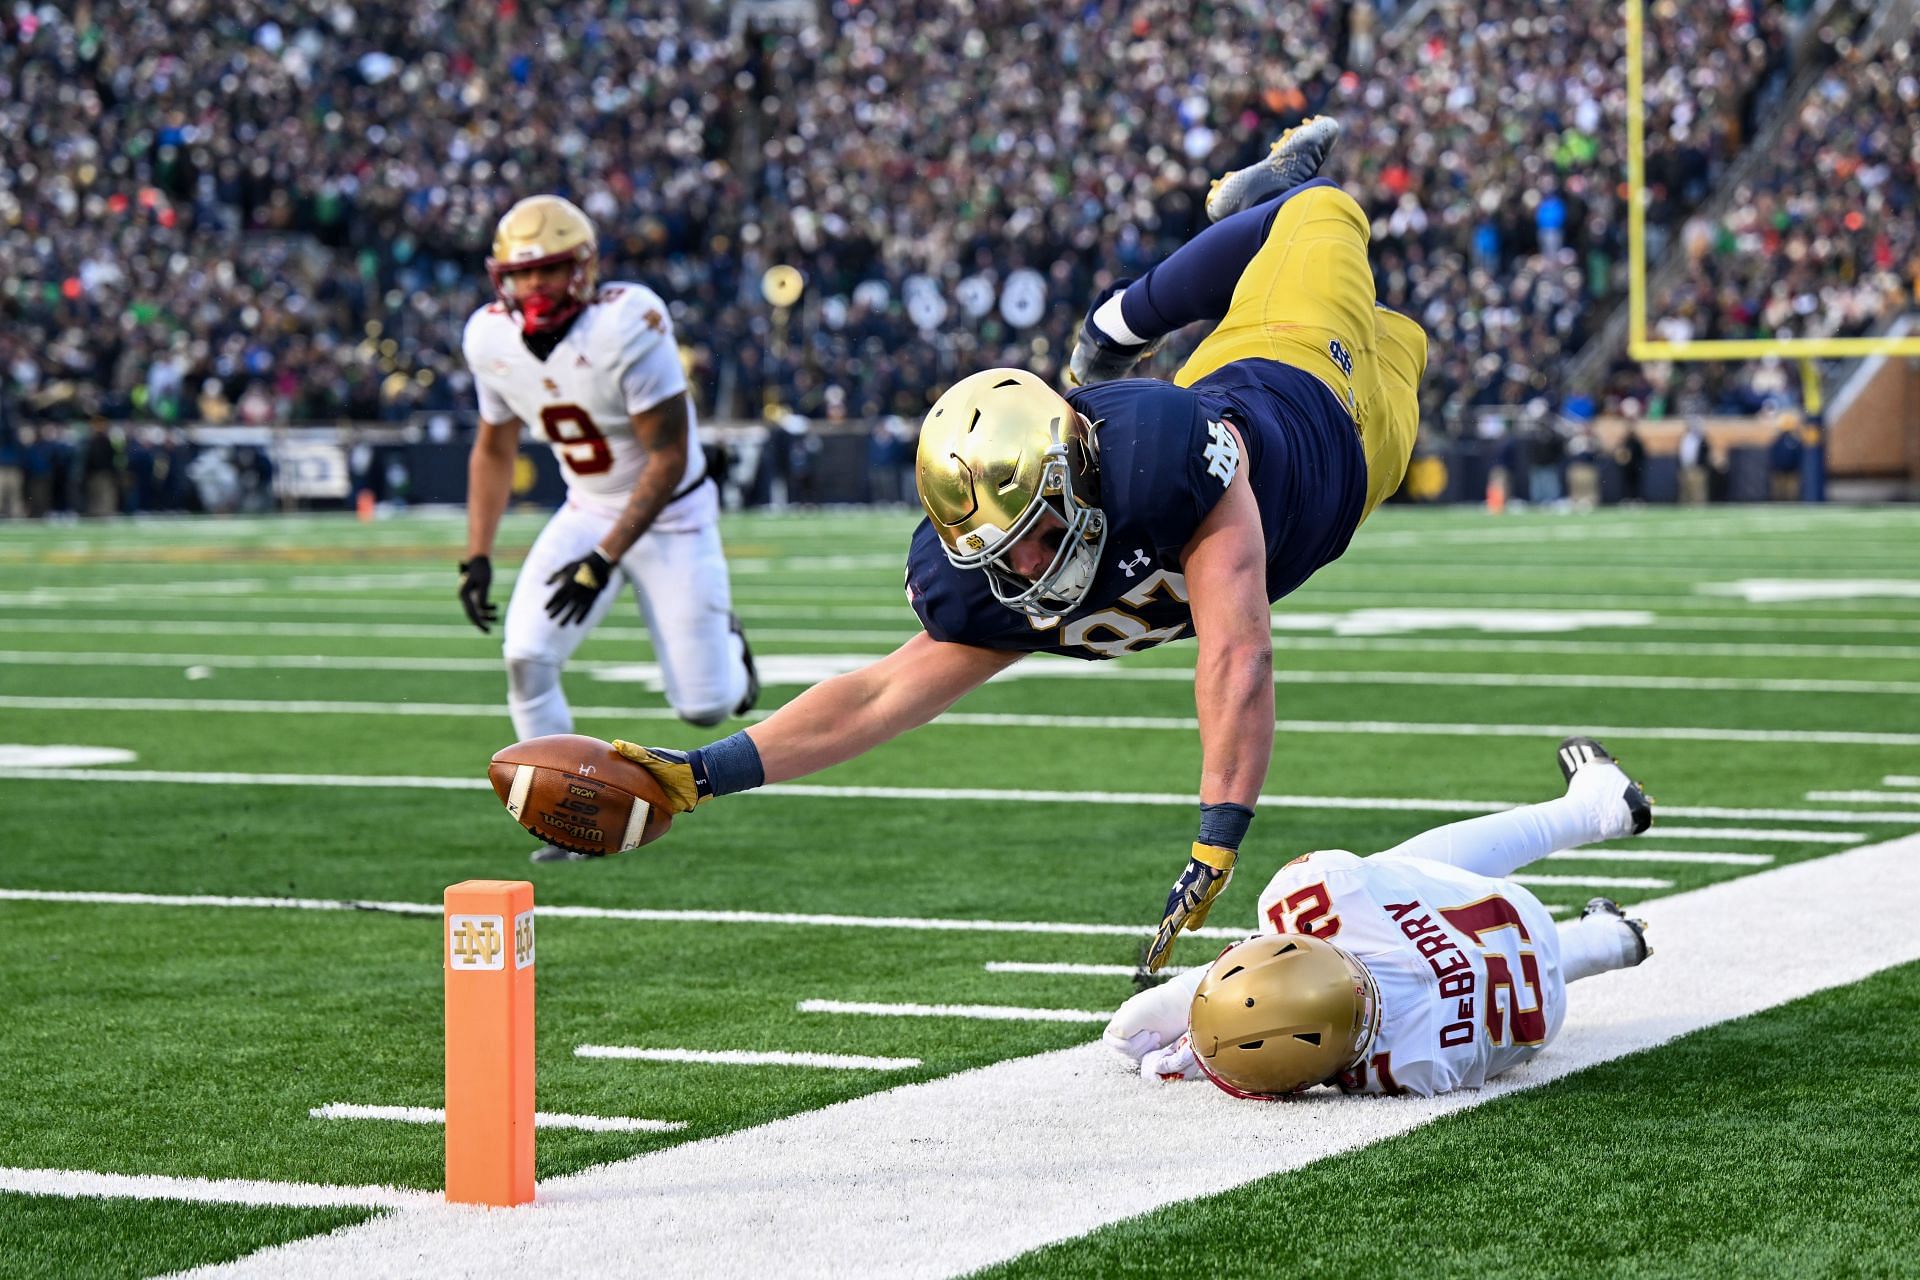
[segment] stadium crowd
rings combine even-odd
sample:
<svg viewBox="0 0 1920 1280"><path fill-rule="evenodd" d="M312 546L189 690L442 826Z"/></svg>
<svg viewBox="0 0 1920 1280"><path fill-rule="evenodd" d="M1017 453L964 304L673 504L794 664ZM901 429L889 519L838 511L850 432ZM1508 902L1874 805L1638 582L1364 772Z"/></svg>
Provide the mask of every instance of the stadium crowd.
<svg viewBox="0 0 1920 1280"><path fill-rule="evenodd" d="M670 297L703 410L723 416L916 417L946 381L984 363L1021 363L1055 373L1084 301L1112 277L1136 273L1197 229L1207 176L1257 155L1282 126L1322 108L1346 123L1336 171L1374 216L1381 301L1417 316L1435 337L1425 419L1438 427L1471 405L1558 397L1557 373L1624 287L1622 32L1613 13L1553 0L1440 0L1401 23L1397 4L1361 0L1247 0L1196 10L1175 0L981 0L929 10L821 0L817 26L758 26L754 7L699 0L348 4L341 0L87 0L0 12L0 361L20 419L262 422L389 418L470 404L470 383L456 356L460 323L489 292L481 262L496 213L530 190L569 193L600 223L607 274L644 277ZM1794 3L1680 4L1649 5L1650 219L1696 248L1695 299L1678 308L1710 333L1735 324L1799 323L1805 299L1833 300L1864 324L1865 297L1913 256L1912 179L1913 78L1897 53L1837 63L1797 121L1777 166L1705 236L1689 222L1786 76ZM1846 225L1843 190L1868 191L1889 213L1865 262L1827 224ZM760 297L760 273L782 261L802 268L810 288L790 314ZM1816 196L1790 190L1787 175L1813 170L1841 178Z"/></svg>

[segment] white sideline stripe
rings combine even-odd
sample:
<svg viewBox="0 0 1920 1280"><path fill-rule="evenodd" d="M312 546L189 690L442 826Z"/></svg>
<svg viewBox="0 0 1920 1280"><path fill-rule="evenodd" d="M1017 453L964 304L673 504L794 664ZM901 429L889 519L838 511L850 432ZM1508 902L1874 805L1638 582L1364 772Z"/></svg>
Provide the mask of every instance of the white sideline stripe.
<svg viewBox="0 0 1920 1280"><path fill-rule="evenodd" d="M1666 879L1642 877L1588 876L1548 874L1516 874L1508 877L1519 884L1543 886L1587 886L1657 890L1671 888L1674 882Z"/></svg>
<svg viewBox="0 0 1920 1280"><path fill-rule="evenodd" d="M536 1111L534 1117L535 1128L606 1132L675 1132L687 1127L687 1123L635 1117L612 1117L543 1112ZM316 1119L377 1120L421 1124L445 1124L447 1112L442 1108L335 1103L309 1109L309 1115Z"/></svg>
<svg viewBox="0 0 1920 1280"><path fill-rule="evenodd" d="M1112 964L1025 962L988 961L982 966L986 972L1001 974L1049 974L1056 975L1132 977L1138 970L1137 966ZM1169 966L1161 971L1168 976L1177 976L1190 970L1191 966Z"/></svg>
<svg viewBox="0 0 1920 1280"><path fill-rule="evenodd" d="M1568 688L1842 694L1920 695L1920 681L1604 675L1600 674L1288 669L1273 672L1274 683L1291 685L1432 686L1507 688L1525 686ZM14 665L261 669L498 672L502 664L496 659L386 656L264 655L0 650L0 664ZM1189 683L1195 676L1190 666L1137 666L1034 658L1005 669L993 681L1051 679ZM656 673L658 664L604 661L570 662L570 668L589 673L627 674L637 667ZM762 671L763 685L777 686L809 683ZM826 656L854 656L864 665L875 654Z"/></svg>
<svg viewBox="0 0 1920 1280"><path fill-rule="evenodd" d="M920 1058L796 1052L723 1050L697 1050L681 1048L652 1048L583 1044L574 1049L575 1056L583 1058L750 1066L769 1065L851 1070L897 1070L914 1068L923 1064Z"/></svg>
<svg viewBox="0 0 1920 1280"><path fill-rule="evenodd" d="M1808 791L1805 797L1808 801L1825 802L1911 803L1920 803L1920 792L1909 791L1859 790L1838 790L1834 791Z"/></svg>
<svg viewBox="0 0 1920 1280"><path fill-rule="evenodd" d="M1883 785L1889 787L1920 787L1920 775L1888 775L1882 778Z"/></svg>
<svg viewBox="0 0 1920 1280"><path fill-rule="evenodd" d="M943 918L891 917L746 911L621 908L542 904L535 907L536 916L657 923L780 925L917 930L935 932L974 932L1141 938L1153 935L1153 925L975 920ZM74 904L333 911L365 911L389 914L440 917L442 904L388 901L152 894L128 892L43 890L0 888L0 900ZM1247 930L1217 926L1188 931L1197 937L1240 940Z"/></svg>
<svg viewBox="0 0 1920 1280"><path fill-rule="evenodd" d="M123 1174L78 1170L0 1167L0 1192L73 1198L157 1199L258 1206L387 1208L445 1207L444 1197L438 1193L387 1186L348 1186L308 1183Z"/></svg>
<svg viewBox="0 0 1920 1280"><path fill-rule="evenodd" d="M483 1257L497 1270L536 1269L545 1273L835 1277L845 1274L847 1241L858 1241L864 1273L877 1278L959 1275L1169 1204L1202 1197L1397 1136L1438 1118L1920 958L1920 835L1778 868L1644 905L1660 943L1652 963L1577 984L1564 1032L1545 1054L1479 1089L1428 1099L1351 1099L1323 1089L1284 1106L1249 1105L1197 1084L1149 1086L1096 1042L894 1089L543 1182L536 1212L457 1215L444 1207L394 1215L190 1273L197 1279L352 1275L357 1280L417 1276L437 1259ZM1811 936L1845 937L1847 945L1781 951L1778 930L1754 922L1788 921ZM1167 1134L1179 1134L1180 1158L1167 1159Z"/></svg>
<svg viewBox="0 0 1920 1280"><path fill-rule="evenodd" d="M1275 721L1277 733L1384 736L1561 737L1576 733L1605 738L1812 745L1920 746L1920 733L1902 733L1800 729L1751 729L1696 726L1589 726L1453 722L1286 720ZM498 718L501 707L492 703L473 703L106 697L0 695L0 709L190 713L222 712L285 715L324 714L481 717ZM1195 731L1199 726L1197 716L1092 716L948 712L930 723L938 726ZM575 716L598 719L676 719L670 708L575 707Z"/></svg>
<svg viewBox="0 0 1920 1280"><path fill-rule="evenodd" d="M1629 862L1686 864L1716 864L1754 866L1768 865L1775 861L1774 855L1748 853L1650 850L1618 850L1598 848L1578 848L1549 854L1548 860Z"/></svg>
<svg viewBox="0 0 1920 1280"><path fill-rule="evenodd" d="M266 785L455 790L491 789L485 778L390 775L271 774L106 769L73 769L0 767L0 779L205 785ZM739 794L834 799L875 799L917 801L975 801L1065 804L1189 806L1195 802L1191 793L1107 792L973 788L934 788L776 784ZM1257 802L1262 807L1374 812L1484 813L1520 807L1526 802L1426 798L1262 795ZM1657 813L1663 817L1895 824L1920 823L1920 811L1837 811L1813 809L1745 809L1732 807L1660 805Z"/></svg>
<svg viewBox="0 0 1920 1280"><path fill-rule="evenodd" d="M1750 842L1817 843L1844 845L1860 844L1866 840L1865 833L1805 830L1725 827L1669 827L1662 824L1655 827L1659 839L1705 839ZM1668 812L1663 805L1660 811L1663 816Z"/></svg>
<svg viewBox="0 0 1920 1280"><path fill-rule="evenodd" d="M937 1017L979 1020L1090 1023L1105 1023L1111 1016L1111 1011L962 1004L944 1004L853 1002L822 999L807 999L795 1005L797 1012L847 1014L901 1017Z"/></svg>

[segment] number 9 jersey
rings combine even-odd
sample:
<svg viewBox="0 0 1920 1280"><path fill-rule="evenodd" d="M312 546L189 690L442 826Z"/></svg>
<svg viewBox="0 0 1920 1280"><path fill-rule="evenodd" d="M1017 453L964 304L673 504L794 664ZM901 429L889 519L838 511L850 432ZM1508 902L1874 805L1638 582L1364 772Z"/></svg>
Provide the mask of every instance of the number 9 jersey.
<svg viewBox="0 0 1920 1280"><path fill-rule="evenodd" d="M646 453L633 437L631 417L686 391L687 385L666 305L654 291L640 284L616 281L600 287L544 361L527 348L518 320L497 302L477 310L467 322L462 351L475 380L480 417L489 424L519 420L552 449L566 479L570 501L616 512L624 506L642 469ZM676 496L687 493L704 474L704 458L698 443L693 408L688 402L688 467L675 486ZM671 530L686 521L671 505L654 526Z"/></svg>

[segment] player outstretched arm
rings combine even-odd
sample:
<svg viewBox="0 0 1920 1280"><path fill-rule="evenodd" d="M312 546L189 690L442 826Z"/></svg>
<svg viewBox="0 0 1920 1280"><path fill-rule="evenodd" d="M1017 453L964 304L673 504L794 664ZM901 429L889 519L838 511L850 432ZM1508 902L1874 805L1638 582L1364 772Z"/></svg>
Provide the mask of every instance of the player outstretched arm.
<svg viewBox="0 0 1920 1280"><path fill-rule="evenodd" d="M513 468L518 453L521 422L511 416L500 422L480 421L470 450L467 510L468 533L465 559L459 565L460 578L459 597L471 622L484 633L498 620L499 609L489 600L492 574L490 557L500 523L511 495Z"/></svg>
<svg viewBox="0 0 1920 1280"><path fill-rule="evenodd" d="M1021 657L1020 653L938 641L923 632L875 663L817 684L753 727L692 752L669 751L616 741L615 748L648 769L663 785L676 812L684 812L712 797L805 776L859 755L937 717L961 697Z"/></svg>
<svg viewBox="0 0 1920 1280"><path fill-rule="evenodd" d="M1201 785L1202 824L1187 866L1169 894L1161 924L1147 954L1147 968L1157 970L1166 964L1177 932L1202 926L1213 902L1226 887L1271 760L1274 725L1271 627L1265 580L1266 554L1258 507L1243 465L1237 465L1233 480L1186 545L1182 562L1198 644L1195 694L1203 754ZM1228 423L1228 427L1244 454L1244 442Z"/></svg>

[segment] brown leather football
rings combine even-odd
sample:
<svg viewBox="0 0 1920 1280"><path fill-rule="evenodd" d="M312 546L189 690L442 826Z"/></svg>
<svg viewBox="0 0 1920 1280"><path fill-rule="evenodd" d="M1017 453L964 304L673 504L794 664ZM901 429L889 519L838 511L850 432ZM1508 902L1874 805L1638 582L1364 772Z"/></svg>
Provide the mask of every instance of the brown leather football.
<svg viewBox="0 0 1920 1280"><path fill-rule="evenodd" d="M562 734L527 739L494 754L488 772L490 783L512 816L532 835L555 846L591 855L618 854L652 842L668 831L672 818L661 786L643 767L618 754L608 742L582 735Z"/></svg>

